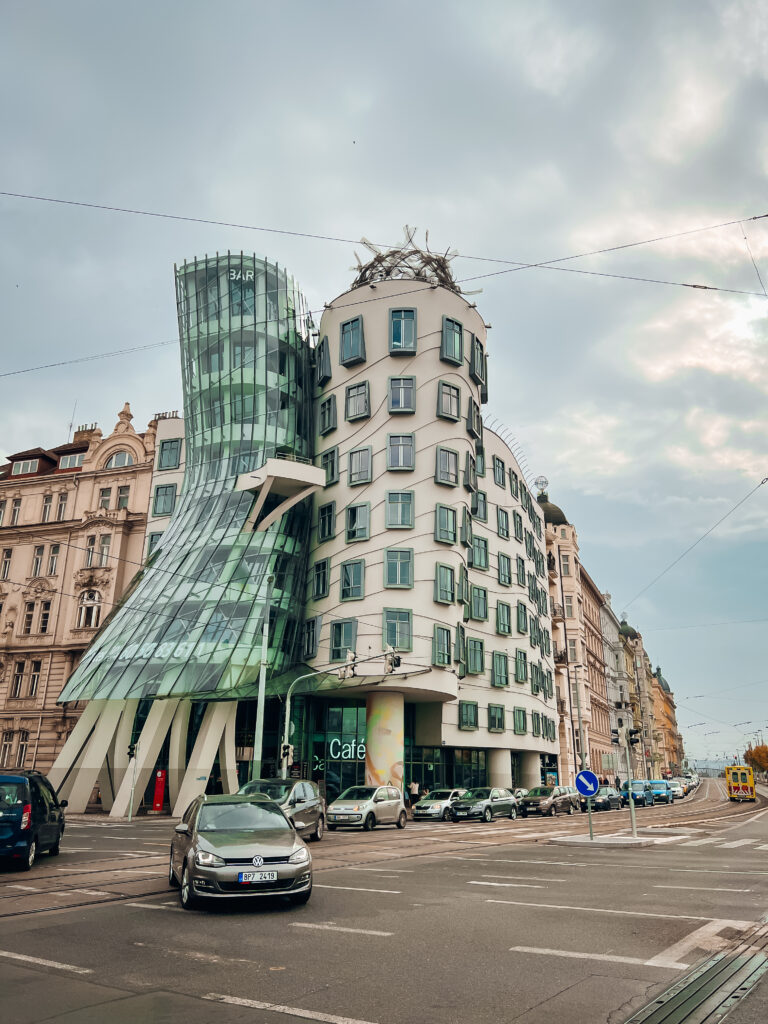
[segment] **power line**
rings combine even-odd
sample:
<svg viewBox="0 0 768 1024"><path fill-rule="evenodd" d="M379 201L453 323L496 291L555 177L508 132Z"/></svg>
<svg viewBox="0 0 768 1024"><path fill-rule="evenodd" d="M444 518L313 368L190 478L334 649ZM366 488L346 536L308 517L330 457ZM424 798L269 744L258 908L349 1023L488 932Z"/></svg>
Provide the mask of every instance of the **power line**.
<svg viewBox="0 0 768 1024"><path fill-rule="evenodd" d="M718 622L704 623L699 623L668 627L659 627L648 629L644 629L643 633L659 632L664 631L676 631L703 628L713 628L723 626L764 623L768 620L767 618L755 618L757 619L735 620L730 620Z"/></svg>
<svg viewBox="0 0 768 1024"><path fill-rule="evenodd" d="M103 352L61 361L0 373L0 378L9 377L51 368L55 368L123 355L139 352L179 343L177 338L169 341L164 341L107 352Z"/></svg>

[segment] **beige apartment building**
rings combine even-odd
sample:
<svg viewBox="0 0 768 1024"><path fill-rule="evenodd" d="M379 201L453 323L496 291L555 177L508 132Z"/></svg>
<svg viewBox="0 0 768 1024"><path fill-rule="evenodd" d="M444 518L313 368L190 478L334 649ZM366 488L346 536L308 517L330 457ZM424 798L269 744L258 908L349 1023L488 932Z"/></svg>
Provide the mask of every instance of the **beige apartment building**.
<svg viewBox="0 0 768 1024"><path fill-rule="evenodd" d="M655 726L654 738L659 770L677 775L681 771L684 757L681 736L678 729L674 696L658 665L653 677L654 722Z"/></svg>
<svg viewBox="0 0 768 1024"><path fill-rule="evenodd" d="M131 409L126 402L111 433L105 437L96 425L78 427L71 442L50 449L36 448L11 455L6 465L0 466L0 767L35 767L46 772L62 748L79 715L79 706L56 705L61 690L86 648L141 565L155 447L155 420L142 435L133 429Z"/></svg>

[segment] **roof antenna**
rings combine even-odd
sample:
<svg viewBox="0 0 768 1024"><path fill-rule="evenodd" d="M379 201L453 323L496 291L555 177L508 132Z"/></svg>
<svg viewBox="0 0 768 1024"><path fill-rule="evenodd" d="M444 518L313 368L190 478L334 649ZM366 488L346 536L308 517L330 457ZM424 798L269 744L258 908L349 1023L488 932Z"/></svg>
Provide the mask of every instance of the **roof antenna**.
<svg viewBox="0 0 768 1024"><path fill-rule="evenodd" d="M67 443L70 441L74 423L75 414L78 402L76 399L73 409L70 422L68 426Z"/></svg>

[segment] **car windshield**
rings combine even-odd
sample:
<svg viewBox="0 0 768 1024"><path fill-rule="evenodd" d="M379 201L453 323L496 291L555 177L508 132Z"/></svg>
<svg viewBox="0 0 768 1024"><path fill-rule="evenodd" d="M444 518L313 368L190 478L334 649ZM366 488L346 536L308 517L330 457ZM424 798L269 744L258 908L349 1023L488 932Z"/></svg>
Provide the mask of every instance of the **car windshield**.
<svg viewBox="0 0 768 1024"><path fill-rule="evenodd" d="M527 795L532 796L544 797L552 795L553 787L538 786L540 787L535 787L530 790Z"/></svg>
<svg viewBox="0 0 768 1024"><path fill-rule="evenodd" d="M254 802L220 803L204 804L200 810L197 826L198 832L233 831L290 830L291 826L277 805L254 801Z"/></svg>
<svg viewBox="0 0 768 1024"><path fill-rule="evenodd" d="M358 787L350 787L337 798L338 800L365 801L371 799L377 791L376 787Z"/></svg>
<svg viewBox="0 0 768 1024"><path fill-rule="evenodd" d="M490 790L486 788L479 788L475 789L471 789L465 793L462 799L465 800L479 800L488 799L490 796Z"/></svg>
<svg viewBox="0 0 768 1024"><path fill-rule="evenodd" d="M608 787L599 787L596 795L605 795L609 794L612 790Z"/></svg>
<svg viewBox="0 0 768 1024"><path fill-rule="evenodd" d="M252 796L263 796L281 803L290 792L295 784L295 780L255 780L242 787L239 791L240 794Z"/></svg>
<svg viewBox="0 0 768 1024"><path fill-rule="evenodd" d="M10 806L24 803L26 798L26 784L20 781L18 782L7 780L9 781L0 781L0 806Z"/></svg>
<svg viewBox="0 0 768 1024"><path fill-rule="evenodd" d="M449 799L452 791L446 790L438 790L431 792L422 799L433 801L440 801Z"/></svg>
<svg viewBox="0 0 768 1024"><path fill-rule="evenodd" d="M664 780L651 780L651 785L655 787L660 787L662 788L667 786L669 784Z"/></svg>

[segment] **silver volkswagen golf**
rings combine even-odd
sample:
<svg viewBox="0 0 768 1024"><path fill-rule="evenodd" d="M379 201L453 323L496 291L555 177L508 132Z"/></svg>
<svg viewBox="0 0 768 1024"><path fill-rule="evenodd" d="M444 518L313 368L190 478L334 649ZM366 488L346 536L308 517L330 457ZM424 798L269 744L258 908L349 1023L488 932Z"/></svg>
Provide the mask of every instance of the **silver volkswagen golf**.
<svg viewBox="0 0 768 1024"><path fill-rule="evenodd" d="M181 907L191 909L210 898L261 897L283 895L296 904L307 903L312 891L312 865L309 850L279 806L272 801L237 795L199 796L192 802L175 830L170 852L169 885L179 888Z"/></svg>

